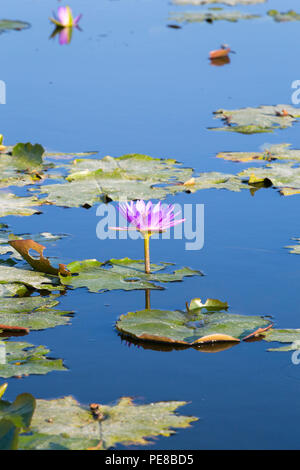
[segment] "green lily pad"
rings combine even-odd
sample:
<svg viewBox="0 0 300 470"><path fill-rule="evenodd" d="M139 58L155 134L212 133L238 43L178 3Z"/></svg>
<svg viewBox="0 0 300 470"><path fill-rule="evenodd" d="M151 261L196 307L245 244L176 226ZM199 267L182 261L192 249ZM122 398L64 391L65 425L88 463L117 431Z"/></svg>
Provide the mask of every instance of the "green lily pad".
<svg viewBox="0 0 300 470"><path fill-rule="evenodd" d="M43 163L43 155L45 151L43 147L39 144L32 145L31 143L18 143L13 147L12 152L12 159L17 162L19 169L40 168Z"/></svg>
<svg viewBox="0 0 300 470"><path fill-rule="evenodd" d="M28 288L24 285L20 283L15 283L11 282L13 283L0 284L0 297L13 297L17 296L18 297L22 297L29 293L29 292Z"/></svg>
<svg viewBox="0 0 300 470"><path fill-rule="evenodd" d="M279 105L275 106L261 106L257 108L244 108L236 110L226 110L220 109L214 113L216 119L221 119L224 123L226 127L210 128L212 130L222 130L247 134L271 132L275 129L283 129L291 126L300 116L300 109L287 105Z"/></svg>
<svg viewBox="0 0 300 470"><path fill-rule="evenodd" d="M11 284L11 283L24 285L32 289L43 290L64 290L60 284L59 286L59 281L57 277L34 271L27 269L22 269L14 267L0 266L0 284Z"/></svg>
<svg viewBox="0 0 300 470"><path fill-rule="evenodd" d="M52 371L59 371L66 370L61 359L51 359L46 356L50 351L43 346L35 346L31 344L23 342L0 341L0 377L7 378L17 376L21 376L33 374L44 375Z"/></svg>
<svg viewBox="0 0 300 470"><path fill-rule="evenodd" d="M264 340L268 342L273 342L288 343L288 345L277 348L269 348L268 351L273 351L277 352L299 350L300 348L300 329L273 329L273 328L268 331L264 333Z"/></svg>
<svg viewBox="0 0 300 470"><path fill-rule="evenodd" d="M41 212L39 210L34 207L41 205L42 202L35 197L19 197L11 193L0 192L0 217L8 216L9 215L28 216Z"/></svg>
<svg viewBox="0 0 300 470"><path fill-rule="evenodd" d="M239 4L242 5L250 5L255 4L264 3L268 0L173 0L172 3L176 5L203 5L222 4L230 6L234 6Z"/></svg>
<svg viewBox="0 0 300 470"><path fill-rule="evenodd" d="M0 298L0 325L5 325L11 327L16 326L33 330L40 330L57 326L65 325L69 324L71 312L57 310L53 308L59 304L58 297L57 295L51 295L48 297L43 297L39 296L18 298Z"/></svg>
<svg viewBox="0 0 300 470"><path fill-rule="evenodd" d="M240 178L234 175L216 172L208 172L206 173L201 173L197 176L193 177L182 185L177 187L175 191L178 192L179 190L191 193L204 189L224 189L236 192L238 192L243 189L249 189L249 186L242 182Z"/></svg>
<svg viewBox="0 0 300 470"><path fill-rule="evenodd" d="M191 303L187 312L181 311L145 310L129 313L120 317L116 324L117 330L124 335L138 340L159 342L177 344L191 346L198 346L205 343L209 343L217 341L223 341L238 342L259 333L271 325L270 321L258 316L249 316L230 314L219 310L227 308L227 304L216 300L208 299L206 305L201 303L200 299L194 299Z"/></svg>
<svg viewBox="0 0 300 470"><path fill-rule="evenodd" d="M209 311L213 311L222 310L228 309L228 304L227 302L223 302L217 299L208 299L203 303L201 299L199 298L194 298L196 299L192 299L189 305L188 309L189 311L201 309L204 309L209 312Z"/></svg>
<svg viewBox="0 0 300 470"><path fill-rule="evenodd" d="M0 422L0 449L3 450L17 450L18 448L18 441L19 431L18 427L14 425L12 421L4 419L3 418Z"/></svg>
<svg viewBox="0 0 300 470"><path fill-rule="evenodd" d="M162 263L158 265L151 264L151 274L146 274L144 270L144 262L141 260L132 260L128 258L123 259L112 259L106 262L102 263L96 260L75 261L67 265L67 269L71 272L71 276L60 276L61 284L75 288L86 287L91 292L101 292L119 289L126 291L140 289L162 289L155 283L162 283L180 281L186 276L203 275L200 271L191 270L190 268L183 268L176 270L172 273L161 272L171 263Z"/></svg>
<svg viewBox="0 0 300 470"><path fill-rule="evenodd" d="M239 175L242 179L249 178L249 183L258 182L266 180L270 181L274 187L279 188L282 195L287 195L296 194L300 192L300 166L292 163L273 163L259 168L251 167L239 173Z"/></svg>
<svg viewBox="0 0 300 470"><path fill-rule="evenodd" d="M0 20L0 33L11 30L19 31L24 29L28 29L30 26L30 24L26 22L14 20L10 20L2 19L4 20Z"/></svg>
<svg viewBox="0 0 300 470"><path fill-rule="evenodd" d="M133 154L117 158L113 158L108 156L101 159L77 159L71 165L69 174L63 184L44 185L40 190L41 194L46 194L45 202L68 207L91 206L96 202L111 200L154 199L164 199L169 192L169 188L191 177L192 169L181 168L175 160L165 159L156 159L145 155Z"/></svg>
<svg viewBox="0 0 300 470"><path fill-rule="evenodd" d="M10 403L5 401L0 401L0 427L2 419L9 420L16 426L19 428L28 428L31 422L32 416L34 412L36 404L35 398L31 394L25 393L18 395L14 402Z"/></svg>
<svg viewBox="0 0 300 470"><path fill-rule="evenodd" d="M300 14L295 12L294 10L290 10L286 12L277 12L279 11L273 9L268 11L267 14L271 17L277 22L283 22L296 21L300 21Z"/></svg>
<svg viewBox="0 0 300 470"><path fill-rule="evenodd" d="M0 154L0 188L4 188L10 186L20 186L31 185L42 182L45 178L58 179L61 177L61 170L58 172L59 167L53 163L49 163L44 160L45 154L44 148L38 144L33 145L30 143L19 143L12 147L6 147Z"/></svg>
<svg viewBox="0 0 300 470"><path fill-rule="evenodd" d="M89 407L80 405L73 397L69 396L64 398L49 401L45 400L37 400L37 404L31 425L32 434L20 436L20 448L25 450L34 449L52 450L59 449L83 450L89 448L96 448L100 450L108 449L118 444L144 445L149 444L149 438L160 436L169 436L173 434L175 428L188 428L192 422L198 419L194 417L181 416L175 413L178 407L186 405L186 402L161 402L144 405L134 405L131 398L123 397L115 406L99 405L94 405L97 411L93 413Z"/></svg>
<svg viewBox="0 0 300 470"><path fill-rule="evenodd" d="M30 425L33 413L35 409L35 398L30 394L24 393L18 396L13 403L2 400L0 402L0 450L14 450L18 449L19 431L22 429L26 430Z"/></svg>
<svg viewBox="0 0 300 470"><path fill-rule="evenodd" d="M237 22L240 20L247 20L259 18L259 15L250 14L244 13L237 11L219 11L207 10L209 11L196 12L171 13L169 20L174 22L183 23L207 22L222 21Z"/></svg>
<svg viewBox="0 0 300 470"><path fill-rule="evenodd" d="M229 161L241 163L255 161L270 162L280 160L278 161L300 163L300 150L296 149L291 149L291 144L284 143L282 144L278 144L267 147L264 151L260 152L222 152L217 154L217 158L221 158Z"/></svg>

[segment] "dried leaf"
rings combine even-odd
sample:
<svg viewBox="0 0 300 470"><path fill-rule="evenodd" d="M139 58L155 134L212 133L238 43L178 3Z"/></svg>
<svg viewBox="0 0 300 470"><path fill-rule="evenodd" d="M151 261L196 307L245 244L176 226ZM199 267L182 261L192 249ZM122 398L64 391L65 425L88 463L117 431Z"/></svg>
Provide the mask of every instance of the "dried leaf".
<svg viewBox="0 0 300 470"><path fill-rule="evenodd" d="M9 243L34 269L47 274L57 275L59 274L65 275L70 274L69 272L63 264L59 264L59 268L54 268L51 264L48 258L43 257L44 246L30 239L22 240L24 239L10 240ZM39 259L33 257L29 254L29 250L33 250L39 254Z"/></svg>

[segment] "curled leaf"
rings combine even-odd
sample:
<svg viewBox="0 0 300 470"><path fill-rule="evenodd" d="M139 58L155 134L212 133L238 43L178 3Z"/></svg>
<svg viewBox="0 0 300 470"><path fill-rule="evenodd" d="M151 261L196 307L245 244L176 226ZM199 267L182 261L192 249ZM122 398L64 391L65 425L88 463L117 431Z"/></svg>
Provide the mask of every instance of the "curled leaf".
<svg viewBox="0 0 300 470"><path fill-rule="evenodd" d="M46 247L30 239L25 240L21 239L8 241L9 243L33 268L41 272L48 274L56 275L60 274L65 275L69 274L69 272L63 264L59 264L59 269L52 266L48 258L44 257L43 253L45 248ZM39 254L39 258L35 258L29 254L29 250L33 250Z"/></svg>

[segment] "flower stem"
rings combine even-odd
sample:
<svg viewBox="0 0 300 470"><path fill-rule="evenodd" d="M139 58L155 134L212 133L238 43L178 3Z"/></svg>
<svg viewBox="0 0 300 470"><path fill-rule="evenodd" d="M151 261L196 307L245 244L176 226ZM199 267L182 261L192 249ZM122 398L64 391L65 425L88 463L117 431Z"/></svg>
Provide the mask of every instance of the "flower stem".
<svg viewBox="0 0 300 470"><path fill-rule="evenodd" d="M144 248L145 266L145 273L150 274L150 256L149 245L149 241L151 234L152 233L146 232L142 235L144 235Z"/></svg>
<svg viewBox="0 0 300 470"><path fill-rule="evenodd" d="M146 289L145 292L145 307L146 311L147 309L151 309L150 300L150 289Z"/></svg>

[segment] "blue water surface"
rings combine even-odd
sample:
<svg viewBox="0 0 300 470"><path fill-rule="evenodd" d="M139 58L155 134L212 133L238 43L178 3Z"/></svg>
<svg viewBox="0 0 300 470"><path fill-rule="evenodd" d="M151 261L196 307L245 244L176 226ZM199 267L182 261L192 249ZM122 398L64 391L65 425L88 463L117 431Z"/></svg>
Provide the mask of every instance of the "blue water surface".
<svg viewBox="0 0 300 470"><path fill-rule="evenodd" d="M262 18L234 23L225 22L186 24L180 29L168 28L170 12L206 9L202 7L180 7L163 0L69 0L74 13L83 13L80 32L75 30L71 44L61 47L56 39L49 39L52 29L48 18L60 3L53 0L11 0L1 6L1 18L27 20L32 26L26 31L3 33L0 38L1 76L7 86L7 105L0 105L1 131L7 143L24 142L40 143L49 150L75 152L98 150L101 156L141 153L155 157L174 158L197 171L238 172L247 166L216 159L215 155L222 151L259 151L264 145L285 142L299 148L299 124L268 134L245 135L228 132L214 132L207 128L222 125L214 119L213 112L220 108L231 109L249 106L291 104L291 83L299 78L297 48L300 32L300 22L277 23L265 15L268 9L288 10L299 7L297 0L270 0L264 4L233 9L261 14ZM292 365L290 353L267 352L269 344L264 342L242 343L223 352L207 353L193 349L162 351L131 344L121 340L114 328L115 321L123 313L144 308L144 291L91 294L85 288L67 292L61 301L61 308L76 311L71 325L38 332L31 332L25 341L50 347L52 357L63 358L69 371L9 380L8 400L25 391L49 399L71 394L82 403L110 403L122 396L133 396L139 401L184 400L190 403L179 412L199 417L199 421L170 437L155 439L151 449L299 449L298 423L300 419L300 366ZM299 328L299 291L300 257L289 254L285 246L291 244L291 237L300 237L299 196L282 197L273 189L262 189L253 196L247 190L239 193L210 189L168 198L168 202L205 204L205 244L201 251L186 251L185 240L153 240L151 247L152 260L171 262L203 271L206 276L189 278L181 283L169 284L166 290L151 292L152 308L181 309L192 297L217 298L228 302L233 313L263 315L271 315L277 327ZM14 233L37 232L67 233L72 235L56 243L55 254L62 261L97 258L103 261L112 257L143 257L142 241L98 240L96 236L96 207L72 209L44 206L42 214L29 217L6 217L3 222L8 223ZM224 43L228 43L237 53L231 56L231 63L223 67L210 66L208 52Z"/></svg>

